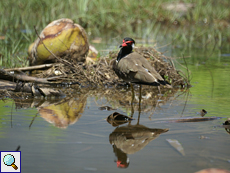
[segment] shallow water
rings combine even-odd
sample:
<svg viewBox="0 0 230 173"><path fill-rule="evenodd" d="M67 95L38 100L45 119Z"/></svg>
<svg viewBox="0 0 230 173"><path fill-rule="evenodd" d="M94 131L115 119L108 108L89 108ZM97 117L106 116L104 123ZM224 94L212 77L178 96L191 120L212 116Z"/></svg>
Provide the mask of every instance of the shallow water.
<svg viewBox="0 0 230 173"><path fill-rule="evenodd" d="M176 172L193 172L210 167L230 169L230 153L229 148L230 136L221 125L230 117L230 94L229 90L230 57L221 55L229 54L229 52L213 52L209 58L201 52L194 50L190 58L186 59L188 66L192 73L192 88L186 91L181 90L173 91L162 91L162 95L158 94L156 88L151 88L150 93L142 89L142 100L141 111L138 111L138 104L139 90L137 86L135 92L133 122L114 127L105 120L112 112L118 112L125 115L131 115L131 90L126 88L118 90L108 89L101 91L86 91L73 93L74 98L65 98L61 100L27 100L29 101L5 99L0 102L1 113L0 118L0 145L1 151L14 151L19 144L22 155L22 172ZM224 117L213 121L189 122L180 123L173 121L169 121L185 117L200 117L199 112L202 108L208 112L204 117ZM184 155L170 145L167 139L175 139L183 146ZM103 106L109 106L115 109L108 111L98 109ZM172 52L172 56L178 57L180 50ZM161 133L160 129L169 129L168 132ZM118 168L119 163L126 168Z"/></svg>

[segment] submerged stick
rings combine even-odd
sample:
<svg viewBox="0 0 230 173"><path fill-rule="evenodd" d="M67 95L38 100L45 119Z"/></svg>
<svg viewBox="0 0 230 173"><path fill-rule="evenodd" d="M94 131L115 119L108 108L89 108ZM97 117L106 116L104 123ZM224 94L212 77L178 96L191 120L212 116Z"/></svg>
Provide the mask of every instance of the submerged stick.
<svg viewBox="0 0 230 173"><path fill-rule="evenodd" d="M158 123L176 123L191 122L195 122L210 121L215 120L223 118L224 117L183 117L179 118L169 118L155 119L155 122Z"/></svg>

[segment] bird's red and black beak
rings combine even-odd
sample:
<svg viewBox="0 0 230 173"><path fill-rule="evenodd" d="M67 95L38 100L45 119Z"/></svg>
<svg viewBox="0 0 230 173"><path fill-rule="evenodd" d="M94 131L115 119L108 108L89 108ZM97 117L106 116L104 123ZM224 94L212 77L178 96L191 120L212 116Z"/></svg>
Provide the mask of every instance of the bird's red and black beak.
<svg viewBox="0 0 230 173"><path fill-rule="evenodd" d="M122 46L121 44L119 47L120 48L128 46L127 44L132 44L134 42L132 41L127 41L123 40Z"/></svg>

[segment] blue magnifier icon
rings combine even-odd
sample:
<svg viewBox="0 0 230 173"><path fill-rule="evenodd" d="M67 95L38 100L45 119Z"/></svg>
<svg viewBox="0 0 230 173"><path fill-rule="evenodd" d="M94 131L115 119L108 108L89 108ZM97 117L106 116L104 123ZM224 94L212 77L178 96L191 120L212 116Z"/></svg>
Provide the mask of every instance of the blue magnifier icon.
<svg viewBox="0 0 230 173"><path fill-rule="evenodd" d="M14 163L15 163L15 159L13 155L9 154L8 154L4 156L3 160L4 164L8 166L12 166L16 171L18 168Z"/></svg>

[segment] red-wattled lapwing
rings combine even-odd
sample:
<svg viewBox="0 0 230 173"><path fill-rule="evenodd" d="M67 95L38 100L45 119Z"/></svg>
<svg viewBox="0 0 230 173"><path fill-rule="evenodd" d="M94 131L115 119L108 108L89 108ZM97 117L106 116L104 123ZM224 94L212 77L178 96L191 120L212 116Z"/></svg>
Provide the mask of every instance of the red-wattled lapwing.
<svg viewBox="0 0 230 173"><path fill-rule="evenodd" d="M113 64L113 69L119 78L120 78L127 82L133 83L140 84L140 92L141 90L141 86L142 84L147 85L155 85L153 86L165 85L169 88L171 88L156 70L150 64L147 59L146 59L141 55L136 52L133 52L134 44L135 46L135 41L131 38L127 37L123 39L123 44L119 46L121 48L116 60ZM141 97L141 92L140 94L140 99ZM132 86L131 84L131 87L133 90Z"/></svg>
<svg viewBox="0 0 230 173"><path fill-rule="evenodd" d="M124 37L123 44L119 46L121 48L116 60L113 65L113 69L119 78L123 79L124 81L139 84L152 85L159 86L160 84L169 86L161 76L150 64L146 58L136 52L131 51L134 49L135 41L131 38L126 37L125 39Z"/></svg>

